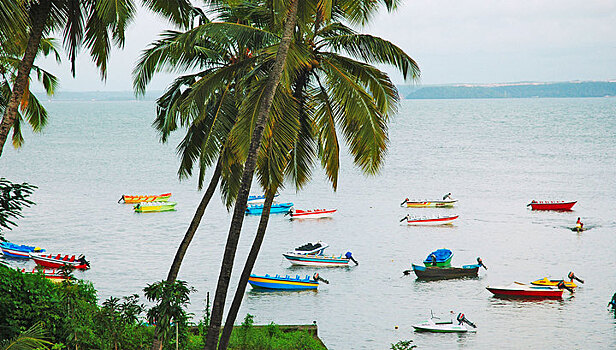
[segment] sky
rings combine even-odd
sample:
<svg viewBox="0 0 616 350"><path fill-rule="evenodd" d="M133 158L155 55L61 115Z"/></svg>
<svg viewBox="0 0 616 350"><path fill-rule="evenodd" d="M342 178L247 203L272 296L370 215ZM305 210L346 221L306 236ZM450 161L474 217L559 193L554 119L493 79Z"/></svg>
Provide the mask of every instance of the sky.
<svg viewBox="0 0 616 350"><path fill-rule="evenodd" d="M357 29L361 32L379 36L396 44L417 61L421 70L421 77L417 84L490 83L530 81L616 80L616 0L526 0L522 1L500 0L402 0L401 6L391 14L382 9L369 26ZM85 51L78 56L75 79L70 75L70 64L66 59L58 66L53 59L37 59L37 63L60 78L60 91L132 91L131 72L142 50L164 30L172 28L164 20L143 9L139 9L135 20L128 29L126 44L123 50L113 50L106 81L101 81L99 72ZM148 85L148 90L164 90L176 74L161 74ZM393 70L383 67L397 84L409 83Z"/></svg>

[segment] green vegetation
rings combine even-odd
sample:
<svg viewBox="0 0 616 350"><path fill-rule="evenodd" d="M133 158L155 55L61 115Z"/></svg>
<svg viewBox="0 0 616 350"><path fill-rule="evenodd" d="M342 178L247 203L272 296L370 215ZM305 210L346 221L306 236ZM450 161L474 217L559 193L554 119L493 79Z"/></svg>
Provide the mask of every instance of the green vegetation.
<svg viewBox="0 0 616 350"><path fill-rule="evenodd" d="M0 178L0 241L4 241L2 233L3 229L11 229L11 226L16 226L15 220L22 217L21 211L25 208L35 204L35 203L28 199L33 192L37 187L28 183L16 184L9 181L4 178Z"/></svg>

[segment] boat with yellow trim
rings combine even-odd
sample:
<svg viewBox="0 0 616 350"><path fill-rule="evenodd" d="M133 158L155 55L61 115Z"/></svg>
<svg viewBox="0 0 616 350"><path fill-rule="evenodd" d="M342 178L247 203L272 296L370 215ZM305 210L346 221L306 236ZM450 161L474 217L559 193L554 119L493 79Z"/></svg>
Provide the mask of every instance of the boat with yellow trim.
<svg viewBox="0 0 616 350"><path fill-rule="evenodd" d="M134 211L137 212L158 212L171 211L175 211L175 205L177 204L176 202L156 203L148 202L150 203L140 203L134 206Z"/></svg>
<svg viewBox="0 0 616 350"><path fill-rule="evenodd" d="M406 198L400 205L413 208L423 208L436 207L440 208L447 207L453 207L458 200L456 199L432 200L413 200Z"/></svg>
<svg viewBox="0 0 616 350"><path fill-rule="evenodd" d="M565 281L561 279L559 280L552 280L546 277L542 279L536 280L531 282L532 285L547 286L559 286L557 285L561 282L565 282L564 283L565 286L571 288L577 288L577 285L573 282Z"/></svg>
<svg viewBox="0 0 616 350"><path fill-rule="evenodd" d="M145 202L167 202L170 197L171 197L172 193L164 193L166 194L154 195L123 195L118 201L118 203L135 204Z"/></svg>
<svg viewBox="0 0 616 350"><path fill-rule="evenodd" d="M312 277L308 275L304 278L303 278L298 275L295 277L291 277L287 275L283 277L279 275L273 276L268 275L262 276L251 274L248 281L252 288L260 290L288 290L292 291L303 290L317 290L319 283L319 278L317 273Z"/></svg>

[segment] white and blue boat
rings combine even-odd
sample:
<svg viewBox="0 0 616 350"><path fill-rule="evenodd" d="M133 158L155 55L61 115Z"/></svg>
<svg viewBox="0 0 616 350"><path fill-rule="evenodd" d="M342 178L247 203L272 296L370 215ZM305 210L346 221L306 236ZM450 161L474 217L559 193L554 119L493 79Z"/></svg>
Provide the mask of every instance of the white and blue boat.
<svg viewBox="0 0 616 350"><path fill-rule="evenodd" d="M0 248L3 254L8 257L14 258L18 258L29 259L30 257L29 253L38 253L45 252L45 249L42 249L39 247L23 245L18 245L13 243L7 242L0 242Z"/></svg>
<svg viewBox="0 0 616 350"><path fill-rule="evenodd" d="M306 266L339 267L348 267L351 260L357 265L357 261L352 257L352 253L348 252L344 255L338 255L340 256L333 255L329 256L324 254L324 250L329 246L326 243L319 241L315 243L308 243L297 248L292 252L288 252L282 255L293 265Z"/></svg>
<svg viewBox="0 0 616 350"><path fill-rule="evenodd" d="M295 277L291 277L287 275L283 277L279 275L273 276L268 275L262 276L251 274L248 281L252 288L260 290L286 290L290 291L307 290L316 290L320 282L308 275L304 278L303 278L298 275Z"/></svg>
<svg viewBox="0 0 616 350"><path fill-rule="evenodd" d="M266 198L265 195L250 195L248 198L247 203L250 204L262 204L264 203ZM279 196L277 193L274 197L275 198Z"/></svg>
<svg viewBox="0 0 616 350"><path fill-rule="evenodd" d="M288 213L291 209L293 207L293 203L288 202L290 203L284 203L274 204L271 206L270 213ZM264 205L262 204L254 204L252 205L248 205L246 209L246 214L260 215L263 213L263 209Z"/></svg>

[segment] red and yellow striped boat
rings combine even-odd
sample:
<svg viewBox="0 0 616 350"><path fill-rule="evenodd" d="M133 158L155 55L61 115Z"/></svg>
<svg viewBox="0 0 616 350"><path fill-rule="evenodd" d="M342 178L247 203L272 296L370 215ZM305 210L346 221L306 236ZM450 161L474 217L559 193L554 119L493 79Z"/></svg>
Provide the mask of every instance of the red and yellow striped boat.
<svg viewBox="0 0 616 350"><path fill-rule="evenodd" d="M144 202L166 202L171 197L172 193L164 193L166 194L154 195L123 195L117 203L134 204Z"/></svg>

